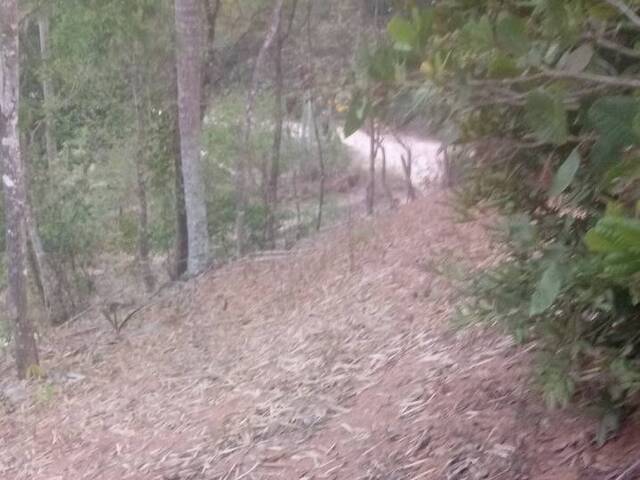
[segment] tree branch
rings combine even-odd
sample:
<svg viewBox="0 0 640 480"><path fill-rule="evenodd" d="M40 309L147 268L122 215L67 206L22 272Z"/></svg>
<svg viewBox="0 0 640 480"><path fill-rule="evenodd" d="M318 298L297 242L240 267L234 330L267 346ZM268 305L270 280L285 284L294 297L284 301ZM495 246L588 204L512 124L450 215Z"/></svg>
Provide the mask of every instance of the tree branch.
<svg viewBox="0 0 640 480"><path fill-rule="evenodd" d="M637 15L634 10L621 0L603 0L607 3L615 8L621 13L627 17L635 26L640 27L640 16Z"/></svg>
<svg viewBox="0 0 640 480"><path fill-rule="evenodd" d="M597 45L603 48L620 54L627 57L636 59L640 59L640 51L630 48L624 46L611 40L605 38L599 37L593 34L586 34L583 38L594 41Z"/></svg>
<svg viewBox="0 0 640 480"><path fill-rule="evenodd" d="M517 84L550 79L560 79L581 81L606 85L614 87L629 88L640 88L640 79L627 77L611 76L588 73L575 73L567 71L543 68L543 72L517 77L495 80L470 80L468 85L481 87L492 86L508 86Z"/></svg>

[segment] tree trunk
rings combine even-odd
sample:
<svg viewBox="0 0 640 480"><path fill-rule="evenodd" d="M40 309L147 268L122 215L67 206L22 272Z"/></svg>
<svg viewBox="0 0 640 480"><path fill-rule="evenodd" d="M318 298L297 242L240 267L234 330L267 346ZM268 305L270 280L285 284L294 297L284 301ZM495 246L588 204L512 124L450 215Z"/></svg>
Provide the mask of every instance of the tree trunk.
<svg viewBox="0 0 640 480"><path fill-rule="evenodd" d="M176 230L175 251L174 270L172 274L174 279L179 278L186 273L187 269L188 251L188 231L183 178L181 155L180 138L179 119L177 107L173 113L174 117L174 122L172 136L172 144L174 161L175 177L175 198Z"/></svg>
<svg viewBox="0 0 640 480"><path fill-rule="evenodd" d="M373 215L374 211L375 195L375 163L377 147L376 146L376 135L375 122L371 118L369 131L370 137L370 147L369 170L369 182L366 191L366 207L368 215Z"/></svg>
<svg viewBox="0 0 640 480"><path fill-rule="evenodd" d="M19 33L18 29L19 17L17 0L3 0L0 4L0 147L2 172L2 183L5 214L6 241L7 247L6 251L8 275L8 315L12 323L15 341L15 354L18 377L25 378L31 369L38 366L39 362L33 324L28 314L25 246L25 200L18 128L19 98Z"/></svg>
<svg viewBox="0 0 640 480"><path fill-rule="evenodd" d="M315 74L313 60L314 56L312 36L312 12L314 3L310 1L307 5L306 26L306 31L308 67L308 98L310 118L310 123L312 126L316 142L319 166L320 174L318 202L318 209L316 221L316 230L319 231L322 225L325 196L326 172L323 149L316 116L313 106Z"/></svg>
<svg viewBox="0 0 640 480"><path fill-rule="evenodd" d="M138 203L138 261L140 269L147 292L153 291L155 284L155 279L152 272L150 257L150 246L148 228L148 206L146 188L146 178L147 174L145 161L146 157L146 134L145 119L140 98L139 89L142 83L136 66L133 66L134 72L131 82L132 87L133 105L135 110L136 122L136 153L135 158L136 180L136 191Z"/></svg>
<svg viewBox="0 0 640 480"><path fill-rule="evenodd" d="M218 16L222 6L222 0L204 0L204 7L206 15L206 41L204 59L204 69L202 77L203 93L201 101L201 116L204 117L210 101L210 97L213 87L213 81L215 65L215 56L214 41Z"/></svg>
<svg viewBox="0 0 640 480"><path fill-rule="evenodd" d="M416 199L416 194L414 186L412 180L412 171L413 159L411 147L402 140L398 134L394 134L395 139L402 147L405 151L405 155L401 155L401 160L405 177L405 182L407 190L407 200L412 201Z"/></svg>
<svg viewBox="0 0 640 480"><path fill-rule="evenodd" d="M41 301L46 311L49 324L54 326L63 324L71 314L72 310L58 276L52 265L50 258L45 252L39 232L37 218L34 211L32 198L30 194L32 172L30 158L30 141L23 136L24 141L21 146L24 169L25 207L25 216L28 258Z"/></svg>
<svg viewBox="0 0 640 480"><path fill-rule="evenodd" d="M57 156L57 147L55 139L53 121L51 111L54 93L49 68L49 19L46 13L43 13L38 19L39 38L41 58L44 69L42 80L42 86L44 105L45 119L45 143L47 163L48 167L53 164Z"/></svg>
<svg viewBox="0 0 640 480"><path fill-rule="evenodd" d="M384 141L382 135L378 131L377 148L377 152L380 152L381 156L381 185L384 193L391 207L395 207L395 202L390 188L387 181L387 163L386 150L384 146Z"/></svg>
<svg viewBox="0 0 640 480"><path fill-rule="evenodd" d="M267 209L266 230L266 241L268 248L275 248L276 232L277 228L276 223L276 217L278 205L278 185L280 170L280 161L284 115L282 102L283 98L282 44L283 43L280 32L274 57L275 77L274 106L274 133L271 156L271 163L268 175L268 183L266 191L266 205Z"/></svg>
<svg viewBox="0 0 640 480"><path fill-rule="evenodd" d="M283 63L282 54L283 48L291 30L297 9L297 0L292 0L286 29L282 29L282 21L279 22L279 27L276 31L277 42L274 56L275 78L275 86L274 135L271 158L271 164L267 178L263 176L263 180L268 178L268 183L265 196L267 211L266 236L267 246L270 248L275 248L277 226L276 218L278 206L278 185L279 181L283 125L284 120L283 97L284 80L283 75Z"/></svg>
<svg viewBox="0 0 640 480"><path fill-rule="evenodd" d="M272 16L270 27L256 59L249 88L245 113L245 122L243 138L243 152L238 156L235 175L236 205L237 211L235 224L236 244L236 256L241 256L245 253L246 245L245 219L247 204L247 170L252 167L253 150L251 146L251 138L254 120L254 112L255 98L257 94L259 77L265 57L272 45L279 31L284 0L277 0Z"/></svg>
<svg viewBox="0 0 640 480"><path fill-rule="evenodd" d="M312 119L315 138L316 142L320 174L318 208L316 224L316 230L320 231L322 224L324 203L325 199L326 170L325 165L324 154L322 146L320 134L315 113L312 106Z"/></svg>
<svg viewBox="0 0 640 480"><path fill-rule="evenodd" d="M181 158L187 219L188 245L187 274L196 275L205 269L209 261L209 244L205 188L201 162L201 109L202 87L202 51L203 35L201 17L201 3L197 0L175 0L175 17L177 37L177 73Z"/></svg>

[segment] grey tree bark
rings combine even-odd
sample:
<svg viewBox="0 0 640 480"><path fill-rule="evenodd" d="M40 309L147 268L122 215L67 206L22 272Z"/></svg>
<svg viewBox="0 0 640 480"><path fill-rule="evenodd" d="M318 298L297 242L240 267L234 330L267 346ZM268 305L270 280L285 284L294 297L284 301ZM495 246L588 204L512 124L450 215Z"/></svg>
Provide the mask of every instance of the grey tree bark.
<svg viewBox="0 0 640 480"><path fill-rule="evenodd" d="M236 166L235 179L236 205L237 211L235 224L236 244L236 256L241 256L245 253L246 243L245 219L247 204L247 171L253 164L253 151L251 147L251 138L254 121L254 114L255 98L257 94L259 77L266 55L273 44L279 31L284 0L278 0L273 11L269 29L256 59L247 98L242 146L244 150L238 157Z"/></svg>
<svg viewBox="0 0 640 480"><path fill-rule="evenodd" d="M150 292L155 288L155 279L152 271L150 257L150 248L148 218L148 205L146 189L147 168L146 163L146 128L145 115L143 109L145 106L141 99L140 91L142 83L138 69L134 64L134 70L131 82L132 87L133 105L135 110L136 122L136 153L135 158L136 180L136 191L138 202L138 261L141 274L147 291Z"/></svg>
<svg viewBox="0 0 640 480"><path fill-rule="evenodd" d="M376 130L375 121L371 118L369 127L370 143L369 170L369 181L366 190L366 209L368 215L373 215L375 202L375 163L377 151L376 138Z"/></svg>
<svg viewBox="0 0 640 480"><path fill-rule="evenodd" d="M20 378L25 378L31 369L38 366L39 362L33 324L28 314L27 295L26 260L25 192L23 179L18 128L19 98L19 16L17 0L1 0L0 5L0 150L3 197L4 201L7 251L6 251L9 286L8 291L8 314L13 326L17 372Z"/></svg>
<svg viewBox="0 0 640 480"><path fill-rule="evenodd" d="M394 134L395 139L402 147L405 151L405 155L401 155L401 160L404 173L405 177L405 182L407 190L407 200L412 201L416 199L416 192L413 184L412 177L413 155L411 147L406 143L402 139L398 134Z"/></svg>
<svg viewBox="0 0 640 480"><path fill-rule="evenodd" d="M175 18L177 38L177 76L181 158L187 219L188 245L187 273L192 276L204 270L209 261L209 244L205 190L201 160L201 117L203 46L202 3L198 0L175 0Z"/></svg>
<svg viewBox="0 0 640 480"><path fill-rule="evenodd" d="M280 172L280 161L282 141L282 134L284 117L283 104L283 93L282 36L279 32L278 36L276 50L274 54L275 79L274 92L274 133L271 156L271 163L270 168L267 174L264 178L268 178L265 194L265 205L267 208L266 229L266 243L268 248L275 249L276 229L276 215L278 207L278 184Z"/></svg>
<svg viewBox="0 0 640 480"><path fill-rule="evenodd" d="M266 184L265 193L265 204L267 212L265 234L267 248L275 248L277 227L276 222L276 216L278 208L278 187L279 181L284 117L283 98L284 81L283 70L283 48L291 30L297 9L297 0L292 0L286 29L282 29L282 19L279 23L279 27L276 31L276 48L274 54L275 83L274 88L274 134L272 148L270 169L263 168L263 180Z"/></svg>
<svg viewBox="0 0 640 480"><path fill-rule="evenodd" d="M32 198L30 194L32 173L30 157L30 135L22 135L23 141L21 145L21 155L24 173L23 183L25 190L25 216L28 260L37 286L41 301L46 311L48 323L55 326L65 322L70 316L73 310L72 303L69 299L53 266L50 256L46 253L40 236L37 219Z"/></svg>
<svg viewBox="0 0 640 480"><path fill-rule="evenodd" d="M57 155L57 146L55 138L52 114L51 109L54 95L53 84L51 80L49 69L49 18L47 14L43 12L38 19L38 24L39 38L41 58L44 69L42 80L42 87L44 103L45 119L45 143L47 164L52 165Z"/></svg>

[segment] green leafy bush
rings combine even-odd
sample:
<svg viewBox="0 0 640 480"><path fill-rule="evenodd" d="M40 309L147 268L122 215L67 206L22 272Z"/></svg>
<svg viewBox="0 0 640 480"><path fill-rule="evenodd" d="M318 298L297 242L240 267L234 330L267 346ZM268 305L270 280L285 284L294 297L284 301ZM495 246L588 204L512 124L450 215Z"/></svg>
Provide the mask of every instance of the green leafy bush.
<svg viewBox="0 0 640 480"><path fill-rule="evenodd" d="M604 2L542 0L534 2L441 2L424 9L409 7L389 22L388 39L370 58L376 75L369 75L368 84L356 86L347 126L353 129L397 100L425 90L434 92L429 97L430 108L448 113L426 133L443 136L448 144L456 144L456 168L460 173L459 210L467 215L479 205L494 207L508 220L499 229L499 241L508 246L500 263L476 274L466 287L468 302L461 307L463 317L503 324L522 342L535 341L540 360L539 376L546 400L553 406L565 406L572 401L600 406L603 420L599 438L602 442L630 407L639 404L640 352L640 113L637 49L640 33L624 28L629 19L623 10ZM426 107L411 108L411 116L427 115Z"/></svg>

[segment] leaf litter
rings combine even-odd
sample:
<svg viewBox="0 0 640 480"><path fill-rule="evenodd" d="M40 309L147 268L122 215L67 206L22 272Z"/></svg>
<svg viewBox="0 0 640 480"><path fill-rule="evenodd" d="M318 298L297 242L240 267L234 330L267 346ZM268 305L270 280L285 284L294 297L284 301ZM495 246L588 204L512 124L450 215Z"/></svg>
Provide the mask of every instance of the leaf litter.
<svg viewBox="0 0 640 480"><path fill-rule="evenodd" d="M142 480L339 479L456 480L601 478L631 463L634 446L627 435L608 449L595 450L588 437L594 422L563 412L547 412L529 383L531 354L493 330L477 327L455 332L447 325L458 301L452 281L424 266L480 268L497 256L480 221L457 223L447 194L435 192L429 197L376 218L328 229L289 252L256 256L166 289L153 304L140 313L116 342L102 318L89 315L43 338L44 365L62 373L41 382L20 385L7 377L0 382L0 392L19 391L9 399L0 394L0 478L20 480L138 479ZM0 371L8 371L8 358L0 359ZM559 452L556 446L564 439L572 440Z"/></svg>

